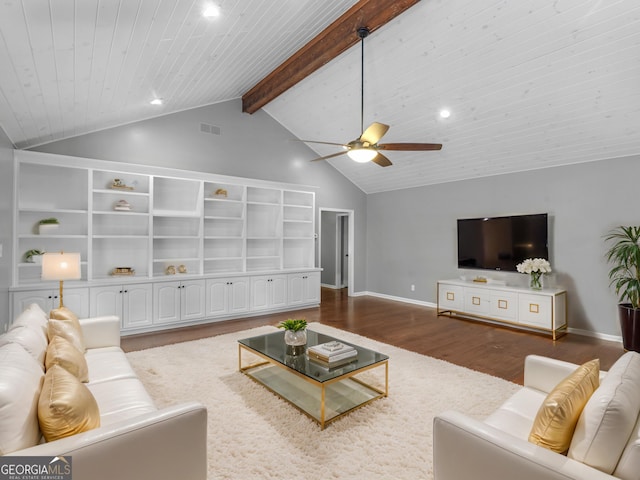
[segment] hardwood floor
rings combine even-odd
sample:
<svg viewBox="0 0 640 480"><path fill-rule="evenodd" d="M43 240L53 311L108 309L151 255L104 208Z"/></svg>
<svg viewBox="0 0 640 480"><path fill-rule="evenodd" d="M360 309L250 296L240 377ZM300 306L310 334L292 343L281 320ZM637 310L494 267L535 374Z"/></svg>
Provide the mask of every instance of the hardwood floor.
<svg viewBox="0 0 640 480"><path fill-rule="evenodd" d="M126 351L137 350L248 329L264 325L275 325L288 318L306 318L308 322L317 322L345 330L386 343L522 384L524 359L529 354L538 354L581 364L596 357L600 359L602 369L607 370L624 352L621 344L573 334L567 334L554 342L550 336L520 331L514 329L473 321L436 316L436 309L368 296L348 297L346 289L336 290L323 288L321 307L215 323L155 333L123 337L122 348Z"/></svg>

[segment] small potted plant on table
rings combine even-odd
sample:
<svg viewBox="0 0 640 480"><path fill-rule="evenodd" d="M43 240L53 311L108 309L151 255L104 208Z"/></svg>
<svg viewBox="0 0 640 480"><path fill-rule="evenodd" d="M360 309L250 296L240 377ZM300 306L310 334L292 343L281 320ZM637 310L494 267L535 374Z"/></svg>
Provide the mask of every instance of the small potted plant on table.
<svg viewBox="0 0 640 480"><path fill-rule="evenodd" d="M609 273L610 285L614 286L616 293L619 297L618 309L624 349L640 352L640 226L619 226L610 232L604 239L609 242L613 242L606 254L607 260L614 265Z"/></svg>
<svg viewBox="0 0 640 480"><path fill-rule="evenodd" d="M295 355L303 352L307 342L307 335L306 331L307 323L306 319L290 319L281 322L277 327L285 329L284 340L287 347L287 353L291 355Z"/></svg>

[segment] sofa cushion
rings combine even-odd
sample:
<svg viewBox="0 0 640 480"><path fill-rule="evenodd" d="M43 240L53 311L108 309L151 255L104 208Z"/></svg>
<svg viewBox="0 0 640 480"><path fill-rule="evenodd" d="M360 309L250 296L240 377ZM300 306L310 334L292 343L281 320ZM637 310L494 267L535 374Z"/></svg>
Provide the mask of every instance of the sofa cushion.
<svg viewBox="0 0 640 480"><path fill-rule="evenodd" d="M44 374L42 367L23 347L16 343L10 343L0 347L0 455L5 455L18 450L36 445L39 441L41 436L38 425L37 406Z"/></svg>
<svg viewBox="0 0 640 480"><path fill-rule="evenodd" d="M490 415L484 422L500 430L523 440L527 440L537 413L547 394L538 390L524 387L519 390Z"/></svg>
<svg viewBox="0 0 640 480"><path fill-rule="evenodd" d="M118 347L104 347L102 348L88 349L85 355L85 358L89 368L89 382L93 385L106 381L124 378L137 378L137 377L126 357L123 351Z"/></svg>
<svg viewBox="0 0 640 480"><path fill-rule="evenodd" d="M579 367L570 375L558 384L547 396L540 407L533 424L529 438L530 442L559 453L565 454L569 448L576 424L585 405L599 384L599 360L597 359L586 363Z"/></svg>
<svg viewBox="0 0 640 480"><path fill-rule="evenodd" d="M96 428L100 426L100 413L95 399L86 386L78 380L78 378L59 365L53 365L46 373L38 404L38 417L41 431L47 441L52 441Z"/></svg>
<svg viewBox="0 0 640 480"><path fill-rule="evenodd" d="M86 350L83 335L79 322L76 320L64 320L50 319L48 323L48 334L49 342L55 336L57 335L66 339L83 354Z"/></svg>
<svg viewBox="0 0 640 480"><path fill-rule="evenodd" d="M95 398L100 410L101 422L102 425L110 425L119 421L129 419L144 413L152 412L157 410L153 402L140 380L136 378L123 378L101 382L96 384L90 383L86 384L88 388L92 393Z"/></svg>
<svg viewBox="0 0 640 480"><path fill-rule="evenodd" d="M578 421L568 455L569 457L610 474L614 471L636 423L640 409L640 354L635 352L626 352L611 368L599 387L588 402Z"/></svg>
<svg viewBox="0 0 640 480"><path fill-rule="evenodd" d="M50 341L46 351L45 366L47 371L54 365L59 365L77 377L82 382L87 382L89 378L88 366L84 355L65 338L56 335Z"/></svg>
<svg viewBox="0 0 640 480"><path fill-rule="evenodd" d="M8 332L0 336L0 346L10 343L16 343L20 345L33 356L36 361L44 368L45 353L47 348L47 339L38 325L28 326L23 324L21 325L13 325Z"/></svg>
<svg viewBox="0 0 640 480"><path fill-rule="evenodd" d="M18 316L12 324L12 326L27 326L39 328L45 337L47 336L47 325L49 317L43 309L38 304L34 303L30 305L22 312Z"/></svg>
<svg viewBox="0 0 640 480"><path fill-rule="evenodd" d="M613 474L614 476L623 480L638 480L638 472L640 472L640 415L638 420L628 441Z"/></svg>

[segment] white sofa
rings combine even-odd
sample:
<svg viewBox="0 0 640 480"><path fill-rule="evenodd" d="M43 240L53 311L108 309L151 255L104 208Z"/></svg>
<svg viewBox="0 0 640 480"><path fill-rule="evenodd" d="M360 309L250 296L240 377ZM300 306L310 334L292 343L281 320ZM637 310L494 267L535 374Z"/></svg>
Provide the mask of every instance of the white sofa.
<svg viewBox="0 0 640 480"><path fill-rule="evenodd" d="M109 316L79 320L86 347L85 356L89 381L85 384L95 399L99 410L100 427L48 442L44 441L38 424L38 400L43 383L45 367L44 362L48 339L46 335L48 316L35 304L23 311L6 334L0 336L0 454L14 456L71 456L73 480L99 480L128 479L135 480L182 479L205 480L207 475L207 412L205 407L196 402L157 409L120 348L120 322L118 317Z"/></svg>
<svg viewBox="0 0 640 480"><path fill-rule="evenodd" d="M495 412L482 422L458 412L448 411L434 417L434 480L499 479L536 480L547 479L603 480L608 479L640 480L640 353L626 352L612 367L608 373L600 372L600 384L590 397L580 415L566 456L528 442L529 434L541 404L558 383L575 371L578 365L538 356L528 356L525 361L524 386Z"/></svg>

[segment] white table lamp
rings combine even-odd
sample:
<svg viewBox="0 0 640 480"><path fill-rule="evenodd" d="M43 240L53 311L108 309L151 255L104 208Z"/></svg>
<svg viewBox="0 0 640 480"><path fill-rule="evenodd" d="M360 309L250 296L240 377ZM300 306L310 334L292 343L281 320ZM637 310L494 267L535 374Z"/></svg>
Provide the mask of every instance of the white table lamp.
<svg viewBox="0 0 640 480"><path fill-rule="evenodd" d="M81 279L81 260L80 253L68 253L60 252L58 253L45 253L42 258L42 272L41 276L42 280L58 280L60 287L59 298L60 296L60 303L59 307L63 307L63 281L68 280Z"/></svg>

